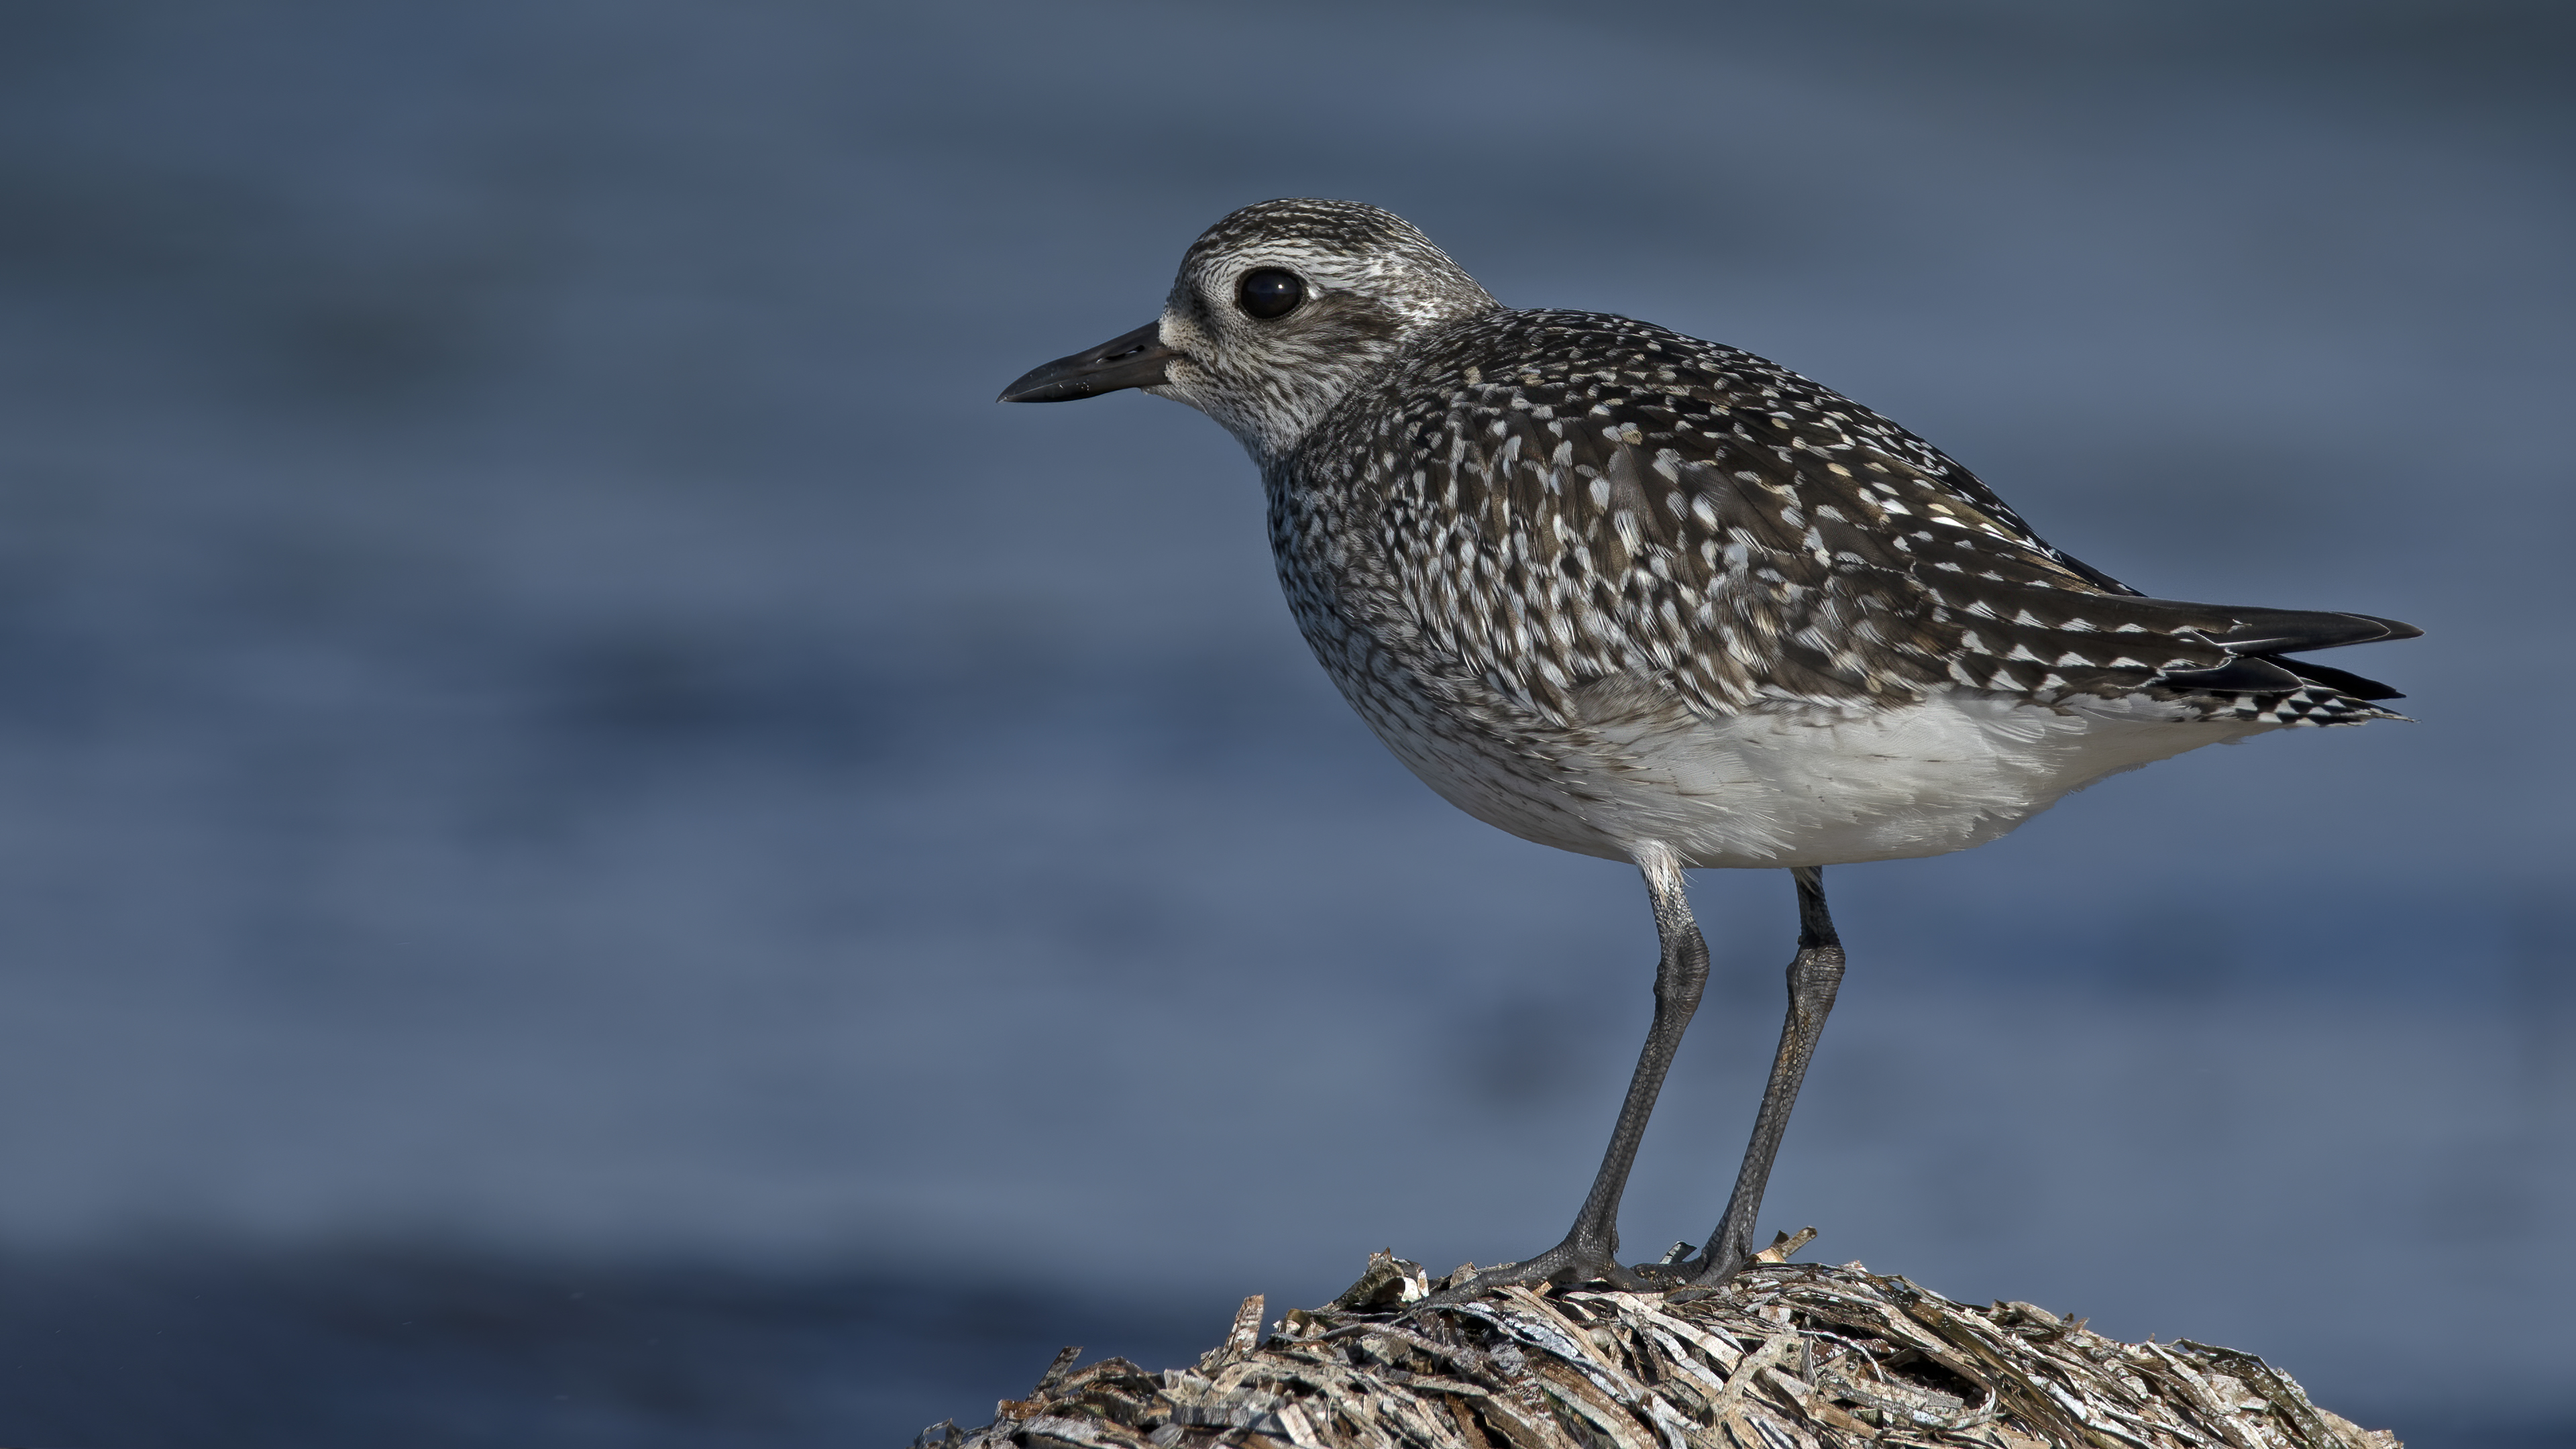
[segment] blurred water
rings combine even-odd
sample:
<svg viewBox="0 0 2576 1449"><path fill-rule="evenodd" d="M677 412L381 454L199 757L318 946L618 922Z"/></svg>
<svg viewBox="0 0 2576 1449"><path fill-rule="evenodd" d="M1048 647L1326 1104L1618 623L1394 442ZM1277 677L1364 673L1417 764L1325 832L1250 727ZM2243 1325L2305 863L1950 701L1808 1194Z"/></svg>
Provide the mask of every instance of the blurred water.
<svg viewBox="0 0 2576 1449"><path fill-rule="evenodd" d="M1775 1223L1959 1297L2036 1299L2123 1333L2191 1334L2268 1353L2340 1410L2436 1443L2576 1442L2552 1376L2576 1341L2523 1307L2576 1284L2576 1058L2556 660L2567 528L2569 25L2553 7L2442 5L1352 7L255 4L14 5L0 26L0 1244L9 1254L0 1442L822 1442L986 1415L1067 1337L1150 1360L1188 1352L1246 1291L1316 1302L1382 1244L1435 1262L1520 1256L1562 1230L1643 1024L1652 932L1632 874L1506 839L1437 802L1371 742L1303 652L1271 583L1249 465L1204 419L1132 394L1077 408L996 409L1002 381L1149 318L1189 237L1233 205L1281 193L1368 198L1416 219L1506 301L1623 310L1770 354L1910 424L1980 471L2058 544L2156 593L2389 613L2432 633L2347 662L2410 691L2423 724L2252 742L2119 778L1983 851L1836 874L1854 969L1770 1199ZM1785 879L1709 875L1699 889L1721 971L1638 1174L1630 1246L1704 1233L1748 1121L1792 930ZM923 1301L1014 1302L882 1347ZM683 1407L597 1385L701 1374ZM418 1337L351 1330L410 1307L445 1327ZM103 1389L150 1340L153 1390ZM537 1311L577 1280L614 1308Z"/></svg>

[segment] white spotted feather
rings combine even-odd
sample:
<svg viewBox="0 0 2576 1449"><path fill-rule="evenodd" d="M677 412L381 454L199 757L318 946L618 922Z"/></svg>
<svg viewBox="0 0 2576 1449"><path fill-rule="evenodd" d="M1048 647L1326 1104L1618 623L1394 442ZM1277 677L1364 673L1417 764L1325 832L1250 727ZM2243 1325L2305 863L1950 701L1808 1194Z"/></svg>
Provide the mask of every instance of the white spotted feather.
<svg viewBox="0 0 2576 1449"><path fill-rule="evenodd" d="M1621 317L1505 309L1408 223L1351 202L1285 201L1244 208L1191 247L1158 328L1173 356L1158 392L1205 411L1240 438L1262 469L1278 572L1303 635L1347 698L1401 760L1461 809L1522 837L1585 854L1733 867L1806 866L1939 854L1990 841L2084 784L2190 749L2283 728L2388 719L2386 687L2286 655L2418 632L2373 616L2194 604L2148 598L2048 545L1968 470L1889 421L1762 358ZM1264 321L1230 305L1242 276L1266 267L1295 273L1306 291L1295 311Z"/></svg>

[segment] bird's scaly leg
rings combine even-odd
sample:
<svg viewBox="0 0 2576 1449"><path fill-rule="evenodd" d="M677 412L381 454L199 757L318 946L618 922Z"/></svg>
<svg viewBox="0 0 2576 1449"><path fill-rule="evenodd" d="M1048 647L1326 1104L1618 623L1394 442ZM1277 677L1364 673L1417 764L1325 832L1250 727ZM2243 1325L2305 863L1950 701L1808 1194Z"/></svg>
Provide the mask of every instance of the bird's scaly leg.
<svg viewBox="0 0 2576 1449"><path fill-rule="evenodd" d="M1775 1061L1750 1141L1724 1215L1700 1257L1685 1265L1694 1288L1721 1287L1751 1259L1756 1220L1771 1170L1810 1059L1814 1053L1844 973L1845 957L1828 912L1819 867L1794 868L1801 924L1798 952L1787 970L1789 1005Z"/></svg>
<svg viewBox="0 0 2576 1449"><path fill-rule="evenodd" d="M1679 1043L1700 1002L1709 972L1709 952L1691 914L1681 864L1670 851L1649 845L1636 853L1655 912L1661 951L1655 979L1652 1022L1601 1166L1571 1230L1561 1242L1531 1260L1491 1269L1429 1300L1433 1304L1463 1300L1495 1287L1556 1282L1567 1285L1604 1280L1622 1288L1673 1287L1679 1276L1655 1278L1617 1263L1619 1205L1640 1142Z"/></svg>

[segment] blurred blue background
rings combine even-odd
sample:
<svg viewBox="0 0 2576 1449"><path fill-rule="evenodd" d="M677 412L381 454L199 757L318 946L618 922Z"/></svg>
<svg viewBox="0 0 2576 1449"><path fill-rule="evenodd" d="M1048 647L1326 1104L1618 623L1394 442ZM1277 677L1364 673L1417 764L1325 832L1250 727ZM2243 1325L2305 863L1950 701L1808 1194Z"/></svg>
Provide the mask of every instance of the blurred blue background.
<svg viewBox="0 0 2576 1449"><path fill-rule="evenodd" d="M171 2L0 8L0 1443L43 1446L884 1444L1022 1391L1061 1342L1171 1364L1207 1346L1244 1293L1315 1304L1384 1245L1443 1269L1553 1242L1585 1185L1648 1011L1652 927L1632 871L1519 843L1442 805L1372 741L1305 653L1275 592L1251 466L1210 422L1134 393L1072 409L993 406L1011 376L1151 319L1186 242L1231 207L1278 194L1365 198L1412 218L1508 303L1617 310L1760 351L1896 417L1980 472L2058 545L2154 593L2404 617L2430 637L2333 660L2405 688L2422 723L2264 739L2113 780L1982 851L1834 873L1853 969L1772 1190L1764 1227L1819 1226L1815 1256L2270 1356L2337 1410L2425 1445L2576 1444L2562 1297L2576 1287L2576 1006L2566 874L2571 196L2571 20L2553 4L1828 2L1795 6L407 3ZM1649 1139L1626 1216L1632 1252L1708 1230L1751 1119L1795 926L1785 875L1702 874L1718 978Z"/></svg>

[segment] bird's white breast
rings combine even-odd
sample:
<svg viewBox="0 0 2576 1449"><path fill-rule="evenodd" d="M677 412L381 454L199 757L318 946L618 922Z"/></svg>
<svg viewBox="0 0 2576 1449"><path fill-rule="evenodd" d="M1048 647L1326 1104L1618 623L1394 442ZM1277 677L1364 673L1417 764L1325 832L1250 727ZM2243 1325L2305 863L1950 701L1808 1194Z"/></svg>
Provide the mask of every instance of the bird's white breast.
<svg viewBox="0 0 2576 1449"><path fill-rule="evenodd" d="M1544 844L1608 858L1633 859L1640 843L1658 842L1695 867L1778 867L1851 863L1944 854L1996 839L2075 789L2195 747L2242 738L2277 726L2180 719L2175 708L2144 699L2040 707L1997 693L1954 688L1910 704L1862 709L1783 701L1720 720L1673 711L1597 723L1559 758L1561 782L1547 786L1453 737L1410 736L1382 714L1371 719L1396 753L1446 799L1489 823Z"/></svg>

